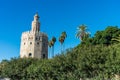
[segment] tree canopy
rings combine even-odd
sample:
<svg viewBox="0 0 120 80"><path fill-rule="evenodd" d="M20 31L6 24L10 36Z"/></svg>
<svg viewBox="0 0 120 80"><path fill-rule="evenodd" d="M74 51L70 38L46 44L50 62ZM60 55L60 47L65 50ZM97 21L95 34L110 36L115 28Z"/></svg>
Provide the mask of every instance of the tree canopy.
<svg viewBox="0 0 120 80"><path fill-rule="evenodd" d="M90 45L88 44L97 45L101 44L106 45L110 45L118 42L113 40L114 38L118 38L120 34L120 29L116 26L108 26L106 29L101 31L97 31L93 37L88 38L84 41L85 42L81 44L86 44Z"/></svg>

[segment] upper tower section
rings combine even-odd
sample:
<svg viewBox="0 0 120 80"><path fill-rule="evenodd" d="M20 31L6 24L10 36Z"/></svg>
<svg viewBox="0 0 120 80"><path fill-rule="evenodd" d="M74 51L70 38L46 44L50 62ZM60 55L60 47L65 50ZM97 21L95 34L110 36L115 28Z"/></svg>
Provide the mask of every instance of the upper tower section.
<svg viewBox="0 0 120 80"><path fill-rule="evenodd" d="M39 16L37 12L34 16L34 20L32 22L32 27L31 31L34 32L39 32L40 31L40 27Z"/></svg>

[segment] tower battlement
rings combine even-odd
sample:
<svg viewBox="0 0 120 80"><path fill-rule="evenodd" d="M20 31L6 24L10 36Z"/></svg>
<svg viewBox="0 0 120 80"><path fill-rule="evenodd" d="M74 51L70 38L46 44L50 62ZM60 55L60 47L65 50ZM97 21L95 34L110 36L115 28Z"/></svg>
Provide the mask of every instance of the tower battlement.
<svg viewBox="0 0 120 80"><path fill-rule="evenodd" d="M40 32L40 31L36 33L31 31L26 31L21 33L23 34L21 35L27 35L34 34L44 36L48 37L48 35L46 33L42 32Z"/></svg>

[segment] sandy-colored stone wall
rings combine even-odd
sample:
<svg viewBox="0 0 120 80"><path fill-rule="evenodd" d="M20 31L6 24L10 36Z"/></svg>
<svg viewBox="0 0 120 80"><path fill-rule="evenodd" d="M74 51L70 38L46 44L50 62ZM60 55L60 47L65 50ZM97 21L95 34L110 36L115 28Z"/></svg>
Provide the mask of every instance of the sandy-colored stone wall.
<svg viewBox="0 0 120 80"><path fill-rule="evenodd" d="M25 57L29 57L42 58L48 58L48 39L47 35L41 32L35 33L30 32L28 31L29 32L24 32L22 35L21 39L21 43L20 56L21 58Z"/></svg>

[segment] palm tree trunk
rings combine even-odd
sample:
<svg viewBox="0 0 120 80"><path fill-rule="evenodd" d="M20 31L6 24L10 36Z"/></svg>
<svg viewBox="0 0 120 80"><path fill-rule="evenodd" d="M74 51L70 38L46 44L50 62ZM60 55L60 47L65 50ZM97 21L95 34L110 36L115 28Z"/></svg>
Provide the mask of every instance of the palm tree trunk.
<svg viewBox="0 0 120 80"><path fill-rule="evenodd" d="M61 55L62 53L62 43L61 45Z"/></svg>
<svg viewBox="0 0 120 80"><path fill-rule="evenodd" d="M49 59L50 57L50 46L48 52L49 53L48 56Z"/></svg>
<svg viewBox="0 0 120 80"><path fill-rule="evenodd" d="M52 52L53 50L53 58L54 56L54 45L53 48Z"/></svg>
<svg viewBox="0 0 120 80"><path fill-rule="evenodd" d="M51 50L52 54L51 52L52 55L52 59L54 56L54 46L52 46L52 52Z"/></svg>
<svg viewBox="0 0 120 80"><path fill-rule="evenodd" d="M63 45L63 54L65 51L65 42Z"/></svg>
<svg viewBox="0 0 120 80"><path fill-rule="evenodd" d="M50 46L49 51L49 57L50 59L52 55L50 54L52 54L51 50L52 51Z"/></svg>

